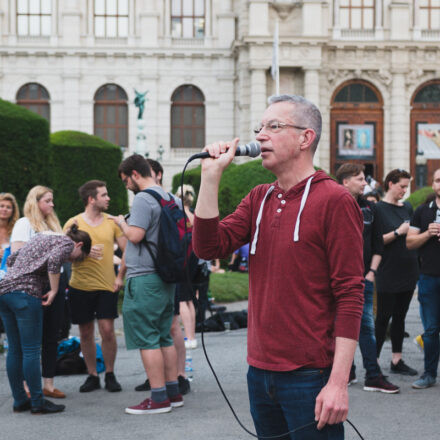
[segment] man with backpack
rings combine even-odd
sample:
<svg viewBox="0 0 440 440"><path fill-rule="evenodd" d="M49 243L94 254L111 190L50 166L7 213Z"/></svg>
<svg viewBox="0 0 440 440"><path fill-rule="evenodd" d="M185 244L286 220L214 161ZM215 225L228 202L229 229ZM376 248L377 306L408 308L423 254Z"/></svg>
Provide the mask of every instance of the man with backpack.
<svg viewBox="0 0 440 440"><path fill-rule="evenodd" d="M151 414L169 412L174 407L183 406L183 399L179 391L177 377L177 363L176 352L170 332L173 317L175 284L170 282L165 282L157 272L157 264L162 208L155 195L161 200L170 202L175 206L169 195L152 178L150 166L142 155L134 154L123 161L118 168L119 175L127 189L135 193L129 217L125 220L123 216L113 218L129 241L124 255L127 269L124 301L122 311L124 319L124 329L127 349L139 349L142 361L151 385L151 396L139 404L124 409L127 414Z"/></svg>

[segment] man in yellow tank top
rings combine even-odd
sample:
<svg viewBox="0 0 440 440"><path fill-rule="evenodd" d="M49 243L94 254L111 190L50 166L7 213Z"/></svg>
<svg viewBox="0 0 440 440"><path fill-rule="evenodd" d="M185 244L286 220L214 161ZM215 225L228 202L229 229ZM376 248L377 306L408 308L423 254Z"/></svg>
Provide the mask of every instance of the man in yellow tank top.
<svg viewBox="0 0 440 440"><path fill-rule="evenodd" d="M89 256L82 261L72 264L72 274L69 284L69 301L71 312L72 323L79 325L81 348L88 371L89 376L80 388L80 392L88 392L101 388L100 381L96 368L96 348L94 338L95 329L93 320L97 319L99 331L102 338L102 350L106 368L105 383L105 388L111 392L121 391L121 387L114 374L114 366L117 348L116 338L114 330L114 319L118 317L117 308L118 294L123 285L125 269L123 263L116 277L113 264L114 245L115 241L123 252L126 244L126 239L118 227L105 212L108 208L110 198L108 194L105 181L93 180L86 183L78 189L85 206L85 211L68 220L64 226L64 230L68 229L73 222L77 223L80 229L88 232L92 240L92 249Z"/></svg>

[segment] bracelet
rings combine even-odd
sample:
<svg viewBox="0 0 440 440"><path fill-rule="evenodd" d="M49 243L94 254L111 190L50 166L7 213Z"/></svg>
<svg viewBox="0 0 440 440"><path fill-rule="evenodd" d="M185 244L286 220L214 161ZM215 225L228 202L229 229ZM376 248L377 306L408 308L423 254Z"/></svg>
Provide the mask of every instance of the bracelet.
<svg viewBox="0 0 440 440"><path fill-rule="evenodd" d="M369 271L374 273L374 275L377 275L377 270L370 267L369 270Z"/></svg>
<svg viewBox="0 0 440 440"><path fill-rule="evenodd" d="M125 220L121 220L118 224L120 228L122 228L122 224L127 222Z"/></svg>
<svg viewBox="0 0 440 440"><path fill-rule="evenodd" d="M398 229L394 230L394 236L398 237L400 235L398 231L396 230Z"/></svg>

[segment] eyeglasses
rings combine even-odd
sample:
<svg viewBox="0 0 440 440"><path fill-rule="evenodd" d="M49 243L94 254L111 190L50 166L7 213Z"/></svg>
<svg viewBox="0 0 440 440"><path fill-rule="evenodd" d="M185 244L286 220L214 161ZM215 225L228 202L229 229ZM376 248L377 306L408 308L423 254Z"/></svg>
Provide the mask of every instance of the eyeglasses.
<svg viewBox="0 0 440 440"><path fill-rule="evenodd" d="M123 184L126 186L128 182L128 181L131 176L126 176L126 177L122 179Z"/></svg>
<svg viewBox="0 0 440 440"><path fill-rule="evenodd" d="M262 123L258 125L254 128L254 132L257 136L260 133L263 128L272 133L277 133L281 131L283 129L288 127L297 129L301 130L305 130L308 128L285 123L281 122L274 120L276 121L270 121L266 123Z"/></svg>

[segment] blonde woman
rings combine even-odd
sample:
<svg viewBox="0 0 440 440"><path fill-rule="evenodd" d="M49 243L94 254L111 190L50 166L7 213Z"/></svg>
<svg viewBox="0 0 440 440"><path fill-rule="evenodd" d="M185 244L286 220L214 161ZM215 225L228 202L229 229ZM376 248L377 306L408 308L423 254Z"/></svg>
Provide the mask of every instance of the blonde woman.
<svg viewBox="0 0 440 440"><path fill-rule="evenodd" d="M187 349L193 348L197 348L197 341L195 337L195 325L196 321L195 316L195 309L193 301L195 296L193 286L187 283L181 283L176 286L176 294L180 304L179 311L186 338L185 345ZM190 185L183 185L183 198L182 203L187 219L187 228L192 228L194 219L194 215L190 208L194 201L194 188ZM177 197L182 197L179 186L179 190L176 194Z"/></svg>
<svg viewBox="0 0 440 440"><path fill-rule="evenodd" d="M34 236L38 233L49 231L58 233L62 233L62 229L57 216L54 211L53 192L50 188L38 185L32 188L27 195L23 211L25 215L17 221L13 229L11 237L11 251L14 252L22 247ZM56 398L64 398L65 394L54 387L54 381L56 362L58 337L62 323L62 319L64 314L64 308L65 296L62 288L60 288L61 294L57 294L52 304L43 308L42 362L43 392L45 396Z"/></svg>
<svg viewBox="0 0 440 440"><path fill-rule="evenodd" d="M15 197L10 193L0 193L0 256L0 260L2 260L5 250L10 246L10 237L14 226L19 217L19 209Z"/></svg>

